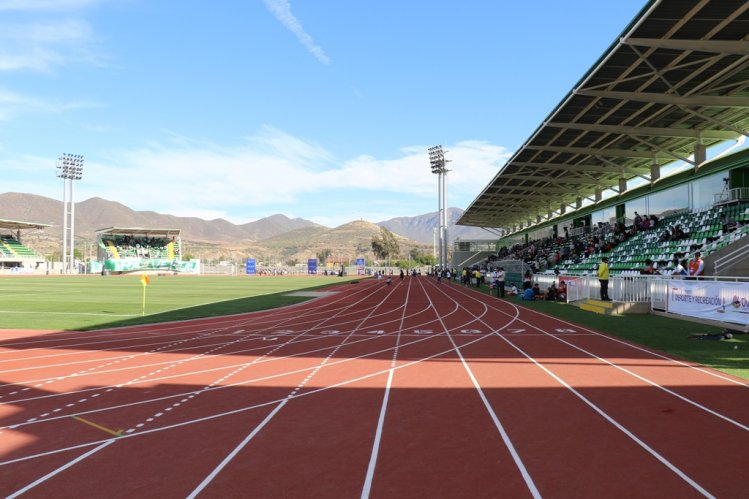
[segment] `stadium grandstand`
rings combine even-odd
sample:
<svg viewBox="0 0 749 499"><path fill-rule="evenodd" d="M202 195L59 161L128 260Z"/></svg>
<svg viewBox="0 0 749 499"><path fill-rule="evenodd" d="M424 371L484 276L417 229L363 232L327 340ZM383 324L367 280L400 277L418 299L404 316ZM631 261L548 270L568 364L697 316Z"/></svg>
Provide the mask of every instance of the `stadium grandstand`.
<svg viewBox="0 0 749 499"><path fill-rule="evenodd" d="M749 2L710 0L651 0L491 180L458 220L459 225L482 227L500 236L493 253L486 255L486 241L477 241L474 255L469 241L456 242L462 249L452 266L468 263L488 267L520 261L544 284L566 276L594 276L603 256L609 257L612 278L630 282L645 273L666 275L699 250L704 258L706 276L749 277L749 161L746 139L749 126ZM620 286L614 300L653 300L652 286L641 285L642 293ZM588 287L578 298L595 296L595 278L587 279Z"/></svg>
<svg viewBox="0 0 749 499"><path fill-rule="evenodd" d="M22 231L29 230L36 230L48 228L50 226L46 224L32 223L7 220L0 220L0 271L4 272L17 272L28 273L40 270L45 262L44 257L40 255L34 250L22 243Z"/></svg>
<svg viewBox="0 0 749 499"><path fill-rule="evenodd" d="M197 272L197 261L182 262L182 253L181 231L176 229L122 228L110 227L96 231L97 239L97 261L92 263L89 272L114 273L124 273L150 271L186 272L191 273Z"/></svg>

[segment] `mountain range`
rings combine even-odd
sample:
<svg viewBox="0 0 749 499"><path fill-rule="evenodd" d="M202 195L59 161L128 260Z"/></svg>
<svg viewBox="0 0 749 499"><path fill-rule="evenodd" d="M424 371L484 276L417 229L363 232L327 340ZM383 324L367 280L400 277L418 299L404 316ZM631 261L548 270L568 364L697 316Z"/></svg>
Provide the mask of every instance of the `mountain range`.
<svg viewBox="0 0 749 499"><path fill-rule="evenodd" d="M246 256L250 254L275 256L277 260L303 259L323 249L329 249L332 254L355 256L371 251L371 240L380 233L379 227L385 227L396 235L402 250L408 248L431 249L438 217L436 212L413 217L400 217L376 223L355 220L332 229L301 218L292 219L280 213L245 224L235 224L223 219L206 220L195 217L181 217L149 211L137 211L117 202L95 197L75 204L75 231L78 247L92 246L97 230L111 227L132 228L180 229L186 253L196 253L206 257L230 258ZM49 255L61 248L63 205L61 201L33 194L8 192L0 195L0 219L51 225L43 230L25 231L24 240L42 254ZM478 228L455 226L455 222L464 212L458 208L448 208L448 239L493 239L491 234Z"/></svg>

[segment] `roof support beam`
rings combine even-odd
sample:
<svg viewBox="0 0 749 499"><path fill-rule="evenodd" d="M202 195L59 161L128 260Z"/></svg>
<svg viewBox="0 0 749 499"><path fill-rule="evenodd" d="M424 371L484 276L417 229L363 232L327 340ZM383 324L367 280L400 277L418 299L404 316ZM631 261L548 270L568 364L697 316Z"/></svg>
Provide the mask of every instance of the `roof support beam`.
<svg viewBox="0 0 749 499"><path fill-rule="evenodd" d="M610 170L604 165L576 164L564 164L533 162L517 162L512 165L541 169L546 168L551 170L562 169L566 171L584 173L584 172L595 173L608 173ZM642 171L646 171L650 168L648 166L638 167L627 167L611 163L616 167L618 171L635 175Z"/></svg>
<svg viewBox="0 0 749 499"><path fill-rule="evenodd" d="M595 156L617 157L650 159L654 157L668 158L672 158L672 155L659 151L639 151L620 149L601 149L582 147L545 146L527 145L524 149L538 150L550 152L555 152Z"/></svg>
<svg viewBox="0 0 749 499"><path fill-rule="evenodd" d="M593 185L599 180L586 176L564 176L554 177L535 175L506 174L502 176L502 178L525 181L538 182L552 182L556 184L574 184Z"/></svg>
<svg viewBox="0 0 749 499"><path fill-rule="evenodd" d="M712 53L743 55L749 55L749 45L744 41L701 40L660 39L634 38L621 38L621 43L628 45L653 48L671 49L687 51L696 51Z"/></svg>
<svg viewBox="0 0 749 499"><path fill-rule="evenodd" d="M740 134L734 131L720 130L704 130L688 129L653 127L643 127L616 125L546 122L544 125L557 128L608 133L623 134L631 136L655 136L660 137L701 138L723 140L735 140Z"/></svg>
<svg viewBox="0 0 749 499"><path fill-rule="evenodd" d="M643 102L694 107L744 108L749 108L749 97L735 96L698 95L682 96L671 94L662 94L650 92L632 92L578 89L575 93L579 95Z"/></svg>

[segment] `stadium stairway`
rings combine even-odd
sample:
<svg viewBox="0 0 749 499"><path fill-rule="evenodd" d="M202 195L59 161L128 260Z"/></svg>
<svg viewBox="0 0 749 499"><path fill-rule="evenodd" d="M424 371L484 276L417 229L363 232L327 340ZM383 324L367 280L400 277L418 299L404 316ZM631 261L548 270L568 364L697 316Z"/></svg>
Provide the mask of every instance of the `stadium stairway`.
<svg viewBox="0 0 749 499"><path fill-rule="evenodd" d="M650 303L644 303L603 301L594 299L588 299L573 304L584 310L603 315L641 314L646 314L650 312Z"/></svg>
<svg viewBox="0 0 749 499"><path fill-rule="evenodd" d="M2 243L3 248L3 253L9 256L18 256L14 250L5 240L6 239L2 239L0 242Z"/></svg>
<svg viewBox="0 0 749 499"><path fill-rule="evenodd" d="M112 240L107 240L106 243L111 255L113 259L119 259L120 257L119 253L117 249L117 248Z"/></svg>

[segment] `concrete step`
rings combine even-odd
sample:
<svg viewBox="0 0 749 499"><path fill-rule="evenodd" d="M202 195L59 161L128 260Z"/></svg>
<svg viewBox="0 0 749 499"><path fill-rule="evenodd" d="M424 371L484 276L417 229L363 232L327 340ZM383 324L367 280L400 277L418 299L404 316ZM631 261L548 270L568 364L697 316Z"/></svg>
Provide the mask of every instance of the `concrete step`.
<svg viewBox="0 0 749 499"><path fill-rule="evenodd" d="M600 314L607 315L634 314L645 314L650 313L650 303L620 302L612 302L593 299L588 299L583 301L575 302L575 305L584 310Z"/></svg>
<svg viewBox="0 0 749 499"><path fill-rule="evenodd" d="M598 307L609 309L613 309L615 304L611 301L605 301L593 299L588 299L586 302L587 304L592 305Z"/></svg>
<svg viewBox="0 0 749 499"><path fill-rule="evenodd" d="M580 303L579 308L588 311L604 315L608 315L610 309L598 306L594 304L583 302L585 303Z"/></svg>

